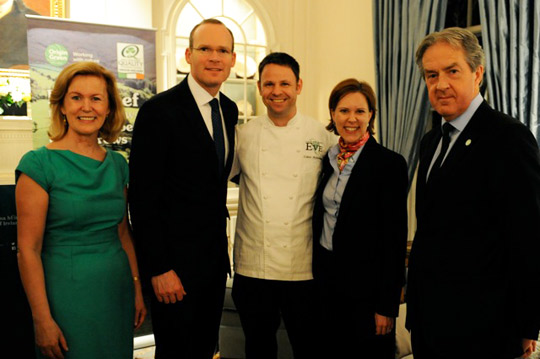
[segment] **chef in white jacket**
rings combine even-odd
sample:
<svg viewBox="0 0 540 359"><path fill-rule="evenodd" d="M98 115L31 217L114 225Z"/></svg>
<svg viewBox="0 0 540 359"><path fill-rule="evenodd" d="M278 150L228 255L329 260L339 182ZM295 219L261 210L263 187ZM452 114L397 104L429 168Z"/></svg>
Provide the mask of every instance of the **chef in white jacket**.
<svg viewBox="0 0 540 359"><path fill-rule="evenodd" d="M336 138L325 129L322 123L297 112L296 99L302 89L302 81L299 76L299 66L296 60L286 53L270 53L260 64L258 88L268 113L237 127L236 156L232 176L239 175L239 204L234 247L234 278L232 295L240 317L246 340L246 359L277 358L276 334L282 316L291 343L295 359L314 358L314 300L312 268L312 235L311 222L315 192L317 187L323 158L329 148L336 143Z"/></svg>

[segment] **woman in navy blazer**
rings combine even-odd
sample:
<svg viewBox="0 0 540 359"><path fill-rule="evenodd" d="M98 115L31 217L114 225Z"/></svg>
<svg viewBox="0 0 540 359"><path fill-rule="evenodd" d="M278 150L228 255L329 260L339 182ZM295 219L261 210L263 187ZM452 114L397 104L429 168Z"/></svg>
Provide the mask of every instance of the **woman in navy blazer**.
<svg viewBox="0 0 540 359"><path fill-rule="evenodd" d="M402 156L383 147L372 137L376 110L375 91L366 83L351 78L338 83L330 95L329 106L331 119L327 129L340 135L339 143L330 149L324 159L321 181L317 194L313 220L313 273L318 289L322 322L319 341L325 348L324 357L338 357L395 358L395 333L394 322L399 310L401 288L404 283L405 258L407 235L407 201L408 179L406 162Z"/></svg>

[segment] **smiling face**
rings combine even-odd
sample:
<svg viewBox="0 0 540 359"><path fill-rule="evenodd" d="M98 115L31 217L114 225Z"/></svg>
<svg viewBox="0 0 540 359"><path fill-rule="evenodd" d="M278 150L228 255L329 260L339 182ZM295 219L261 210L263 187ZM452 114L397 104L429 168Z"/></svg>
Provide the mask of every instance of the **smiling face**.
<svg viewBox="0 0 540 359"><path fill-rule="evenodd" d="M61 111L66 117L69 125L68 130L68 134L70 133L85 136L97 136L99 131L103 125L110 111L106 83L104 79L100 77L91 75L77 75L72 80L65 95L63 103L61 107Z"/></svg>
<svg viewBox="0 0 540 359"><path fill-rule="evenodd" d="M482 79L483 73L483 66L478 66L476 70L472 71L466 60L463 48L456 48L445 42L437 42L428 48L425 52L422 59L425 79L430 101L433 107L446 121L450 121L456 118L465 112L474 98L479 92L479 85Z"/></svg>
<svg viewBox="0 0 540 359"><path fill-rule="evenodd" d="M302 89L302 80L300 79L297 81L294 73L290 67L270 63L265 66L261 73L261 77L257 85L262 98L263 102L267 109L268 117L275 122L287 122L295 116L296 112L296 100Z"/></svg>
<svg viewBox="0 0 540 359"><path fill-rule="evenodd" d="M336 130L343 139L346 144L350 144L358 142L365 134L366 132L373 113L369 108L368 102L365 95L359 92L351 92L342 97L338 103L335 110L331 112L332 120L334 121Z"/></svg>
<svg viewBox="0 0 540 359"><path fill-rule="evenodd" d="M229 76L231 68L235 63L236 55L232 50L232 36L224 25L218 24L207 23L199 26L193 34L193 48L187 48L185 54L186 60L191 66L191 70L190 74L196 82L214 97L217 93L221 85Z"/></svg>

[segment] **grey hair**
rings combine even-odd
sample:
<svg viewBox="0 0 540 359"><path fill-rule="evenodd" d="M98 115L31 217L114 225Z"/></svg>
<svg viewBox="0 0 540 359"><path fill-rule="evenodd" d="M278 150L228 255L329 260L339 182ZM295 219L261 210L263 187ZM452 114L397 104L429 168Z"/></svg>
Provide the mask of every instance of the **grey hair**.
<svg viewBox="0 0 540 359"><path fill-rule="evenodd" d="M457 49L463 48L465 55L465 59L473 72L480 66L484 66L485 58L483 50L474 34L469 30L457 27L445 28L441 31L432 33L426 36L418 47L416 53L416 63L424 77L424 70L422 60L426 50L433 45L439 42L445 42Z"/></svg>

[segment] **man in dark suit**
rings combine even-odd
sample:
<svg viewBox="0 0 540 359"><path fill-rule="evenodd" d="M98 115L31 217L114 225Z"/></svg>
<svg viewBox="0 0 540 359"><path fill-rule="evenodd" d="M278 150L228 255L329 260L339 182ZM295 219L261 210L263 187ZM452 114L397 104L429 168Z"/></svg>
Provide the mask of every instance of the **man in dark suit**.
<svg viewBox="0 0 540 359"><path fill-rule="evenodd" d="M466 29L450 28L427 36L417 50L416 61L425 78L431 105L442 117L442 126L429 131L421 141L416 203L417 229L409 261L408 304L407 327L411 330L414 358L489 358L506 359L530 355L534 349L540 326L540 287L538 283L540 268L540 161L537 142L529 130L518 121L491 108L478 93L484 70L484 54L475 36Z"/></svg>
<svg viewBox="0 0 540 359"><path fill-rule="evenodd" d="M190 35L189 47L186 51L186 60L191 66L191 72L180 84L152 98L141 107L135 123L130 164L130 180L129 201L134 232L143 274L149 276L155 294L152 298L151 307L157 359L172 358L211 359L216 348L227 274L230 270L226 224L228 214L226 206L227 180L232 163L234 147L234 129L238 116L236 104L219 92L221 84L226 80L235 61L234 40L231 31L216 19L208 19L195 26Z"/></svg>

